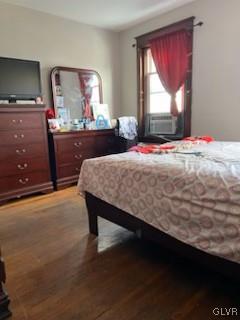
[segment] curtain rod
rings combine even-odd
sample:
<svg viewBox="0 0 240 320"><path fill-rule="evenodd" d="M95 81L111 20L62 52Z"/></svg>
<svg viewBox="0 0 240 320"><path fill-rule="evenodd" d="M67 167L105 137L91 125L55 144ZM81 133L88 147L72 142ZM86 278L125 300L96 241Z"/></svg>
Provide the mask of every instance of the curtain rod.
<svg viewBox="0 0 240 320"><path fill-rule="evenodd" d="M200 27L205 23L201 21L200 21L199 22L193 25L193 27ZM133 49L135 46L136 48L136 44L132 44Z"/></svg>
<svg viewBox="0 0 240 320"><path fill-rule="evenodd" d="M201 21L197 23L192 26L195 27L200 26L201 27L204 23Z"/></svg>

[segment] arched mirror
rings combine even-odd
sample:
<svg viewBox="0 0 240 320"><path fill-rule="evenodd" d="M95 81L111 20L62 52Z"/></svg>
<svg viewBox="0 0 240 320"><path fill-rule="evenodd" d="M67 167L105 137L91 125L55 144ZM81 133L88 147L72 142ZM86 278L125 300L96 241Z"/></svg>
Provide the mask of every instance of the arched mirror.
<svg viewBox="0 0 240 320"><path fill-rule="evenodd" d="M102 103L102 83L100 75L96 71L83 69L63 67L54 67L51 73L51 77L53 100L56 118L63 119L63 121L76 121L84 118L87 119L92 119L92 106L96 103Z"/></svg>

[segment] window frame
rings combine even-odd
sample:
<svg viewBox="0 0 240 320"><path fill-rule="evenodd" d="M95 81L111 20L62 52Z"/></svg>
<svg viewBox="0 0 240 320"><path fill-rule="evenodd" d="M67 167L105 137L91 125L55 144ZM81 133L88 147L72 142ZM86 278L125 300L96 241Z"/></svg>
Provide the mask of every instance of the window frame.
<svg viewBox="0 0 240 320"><path fill-rule="evenodd" d="M191 17L162 28L155 30L140 36L136 37L137 47L137 72L138 104L138 112L139 134L141 141L161 142L162 138L148 136L144 136L145 128L145 115L146 115L148 106L146 97L147 87L145 79L146 77L146 73L147 55L146 51L150 48L149 42L153 39L182 29L186 29L193 34L194 22L195 17ZM183 137L190 136L191 132L191 115L192 93L192 60L193 40L191 43L189 58L189 65L187 77L186 81L184 85L184 101L183 112L184 124ZM172 140L180 138L170 135Z"/></svg>

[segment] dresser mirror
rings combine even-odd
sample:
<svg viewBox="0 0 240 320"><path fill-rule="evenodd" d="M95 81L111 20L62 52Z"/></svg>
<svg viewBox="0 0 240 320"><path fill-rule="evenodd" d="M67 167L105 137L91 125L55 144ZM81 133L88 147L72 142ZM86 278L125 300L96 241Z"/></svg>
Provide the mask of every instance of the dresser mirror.
<svg viewBox="0 0 240 320"><path fill-rule="evenodd" d="M102 103L102 83L100 75L96 71L92 70L63 67L54 67L51 73L51 77L53 100L55 116L64 123L70 123L75 124L79 122L83 119L92 119L92 106L97 103L97 104Z"/></svg>

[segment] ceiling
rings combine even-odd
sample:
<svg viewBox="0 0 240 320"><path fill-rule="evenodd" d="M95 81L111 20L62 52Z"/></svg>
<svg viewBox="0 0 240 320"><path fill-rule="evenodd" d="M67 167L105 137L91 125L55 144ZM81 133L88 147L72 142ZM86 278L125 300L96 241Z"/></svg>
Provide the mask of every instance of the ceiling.
<svg viewBox="0 0 240 320"><path fill-rule="evenodd" d="M153 17L195 0L3 0L4 2L29 8L62 17L84 23L103 28L119 31L149 19Z"/></svg>

